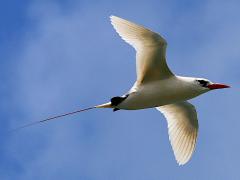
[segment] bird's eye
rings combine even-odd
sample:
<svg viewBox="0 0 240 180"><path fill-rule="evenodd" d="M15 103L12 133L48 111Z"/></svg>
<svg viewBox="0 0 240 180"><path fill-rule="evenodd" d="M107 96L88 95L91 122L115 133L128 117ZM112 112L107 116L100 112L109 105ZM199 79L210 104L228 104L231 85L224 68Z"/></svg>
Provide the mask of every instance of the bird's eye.
<svg viewBox="0 0 240 180"><path fill-rule="evenodd" d="M198 83L203 87L207 87L208 84L209 86L209 82L205 80L197 80Z"/></svg>

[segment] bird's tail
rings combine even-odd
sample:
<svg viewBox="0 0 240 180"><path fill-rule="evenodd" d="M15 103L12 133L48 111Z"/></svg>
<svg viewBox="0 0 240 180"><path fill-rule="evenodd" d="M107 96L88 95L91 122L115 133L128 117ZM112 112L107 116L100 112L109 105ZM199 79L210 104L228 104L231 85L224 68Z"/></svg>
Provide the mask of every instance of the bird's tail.
<svg viewBox="0 0 240 180"><path fill-rule="evenodd" d="M111 102L107 102L109 103L106 103L95 106L95 108L113 108L113 106Z"/></svg>
<svg viewBox="0 0 240 180"><path fill-rule="evenodd" d="M35 125L40 123L44 123L44 122L60 118L66 116L71 115L85 111L86 111L97 108L112 108L111 102L106 103L102 104L87 108L74 111L58 115L54 116L38 121L37 121L30 123L24 125L16 128L10 131L11 132L13 132L27 127Z"/></svg>

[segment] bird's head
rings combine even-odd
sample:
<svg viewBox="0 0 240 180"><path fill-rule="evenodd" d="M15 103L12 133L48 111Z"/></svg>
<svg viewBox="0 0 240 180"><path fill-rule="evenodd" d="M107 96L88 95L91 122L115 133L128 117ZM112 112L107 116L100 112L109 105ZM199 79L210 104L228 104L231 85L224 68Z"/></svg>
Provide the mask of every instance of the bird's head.
<svg viewBox="0 0 240 180"><path fill-rule="evenodd" d="M214 83L206 79L202 78L196 78L195 80L195 84L203 91L208 91L217 89L230 88L230 86L223 84L218 83Z"/></svg>

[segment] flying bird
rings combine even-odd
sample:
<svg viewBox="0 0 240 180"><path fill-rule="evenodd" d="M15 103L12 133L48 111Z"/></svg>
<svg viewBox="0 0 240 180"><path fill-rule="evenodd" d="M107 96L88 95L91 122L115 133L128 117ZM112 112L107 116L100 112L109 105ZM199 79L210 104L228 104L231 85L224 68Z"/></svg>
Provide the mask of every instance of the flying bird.
<svg viewBox="0 0 240 180"><path fill-rule="evenodd" d="M212 90L225 88L229 88L231 86L212 82L203 78L176 76L169 68L166 61L166 54L167 42L161 35L142 26L116 16L110 16L111 23L116 31L122 39L132 46L136 51L136 65L137 79L132 88L124 95L111 98L110 102L64 114L52 117L39 121L31 123L19 128L22 128L72 114L96 108L111 108L115 111L120 110L135 110L149 108L155 108L163 114L167 120L169 139L176 159L179 165L183 165L189 161L195 149L198 132L198 121L196 109L188 100Z"/></svg>

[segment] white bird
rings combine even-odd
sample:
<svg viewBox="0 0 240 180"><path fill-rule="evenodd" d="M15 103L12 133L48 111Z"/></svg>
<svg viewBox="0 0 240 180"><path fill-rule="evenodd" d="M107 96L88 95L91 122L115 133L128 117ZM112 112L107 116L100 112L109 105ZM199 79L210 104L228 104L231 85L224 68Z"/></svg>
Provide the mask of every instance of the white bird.
<svg viewBox="0 0 240 180"><path fill-rule="evenodd" d="M214 89L227 88L231 86L212 82L203 78L185 77L174 75L169 68L166 62L166 52L167 42L162 36L144 27L115 16L110 17L113 26L119 35L136 50L136 63L137 79L130 91L122 96L113 97L110 102L103 104L52 117L20 127L21 128L72 114L96 108L111 108L115 111L122 109L127 110L135 110L149 108L155 108L161 112L167 120L169 137L175 157L179 165L182 165L188 162L192 155L195 149L198 132L198 123L197 114L194 106L186 100L188 100Z"/></svg>

